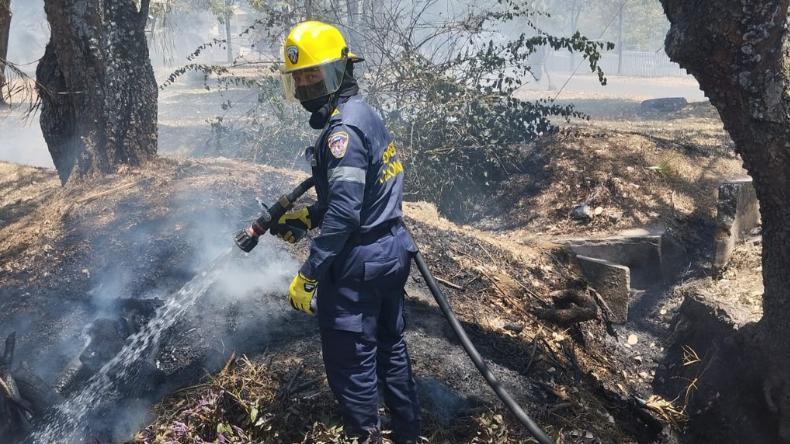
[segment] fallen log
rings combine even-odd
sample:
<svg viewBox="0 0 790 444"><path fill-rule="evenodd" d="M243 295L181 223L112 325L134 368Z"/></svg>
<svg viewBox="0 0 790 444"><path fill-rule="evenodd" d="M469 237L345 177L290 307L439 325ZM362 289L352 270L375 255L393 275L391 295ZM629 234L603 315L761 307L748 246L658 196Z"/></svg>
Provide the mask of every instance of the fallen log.
<svg viewBox="0 0 790 444"><path fill-rule="evenodd" d="M41 417L52 407L64 402L64 398L48 385L39 377L31 372L27 365L23 365L18 368L13 370L13 377L16 382L20 396L29 406L29 411L36 417Z"/></svg>

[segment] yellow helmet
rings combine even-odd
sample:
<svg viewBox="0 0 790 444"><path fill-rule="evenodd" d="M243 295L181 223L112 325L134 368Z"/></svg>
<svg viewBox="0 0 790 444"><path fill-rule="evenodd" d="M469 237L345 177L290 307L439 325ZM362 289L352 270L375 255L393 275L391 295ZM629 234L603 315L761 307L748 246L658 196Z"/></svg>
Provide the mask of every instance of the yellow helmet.
<svg viewBox="0 0 790 444"><path fill-rule="evenodd" d="M286 98L290 101L304 101L324 96L336 92L341 84L347 61L361 61L362 59L349 52L343 36L335 27L318 21L307 21L299 24L289 33L284 45L284 58L285 66L282 72L282 77Z"/></svg>

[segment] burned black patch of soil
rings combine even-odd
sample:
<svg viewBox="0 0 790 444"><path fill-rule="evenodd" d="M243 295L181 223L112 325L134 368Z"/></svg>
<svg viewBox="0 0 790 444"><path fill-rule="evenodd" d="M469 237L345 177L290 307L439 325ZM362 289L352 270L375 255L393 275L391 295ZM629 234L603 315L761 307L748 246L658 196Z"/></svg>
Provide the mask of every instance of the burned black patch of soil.
<svg viewBox="0 0 790 444"><path fill-rule="evenodd" d="M551 307L551 292L579 286L579 278L554 243L568 237L603 237L627 228L661 225L679 231L697 262L682 279L705 276L716 183L741 169L709 105L693 105L669 116L638 115L636 131L618 127L638 110L602 114L604 127L582 126L519 149L506 175L470 178L469 186L452 190L461 198L439 209L423 202L405 202L406 222L470 337L501 381L533 418L558 442L677 442L661 415L637 403L655 393L674 400L675 338L672 321L683 298L664 288L635 296L633 323L613 330L595 319L575 325L551 324L535 317L531 309ZM232 234L259 214L256 196L269 203L303 179L305 173L219 159L178 160L164 157L151 165L60 187L55 173L0 163L0 170L18 191L0 192L3 215L0 222L0 335L18 331L18 357L47 382L53 383L81 352L96 320L116 322L122 315L119 299L167 301L231 244ZM254 376L271 401L283 441L296 442L307 436L336 437L337 411L324 380L316 321L290 309L283 299L288 282L307 252L306 242L290 248L269 237L248 257L238 258L195 306L162 332L161 339L145 353L132 377L120 382L88 422L97 437L129 439L136 427L154 431L175 430L174 419L215 391L223 407L239 408L236 384L221 388L213 381L248 358L258 373L236 374L235 383ZM423 403L426 437L432 442L468 442L489 438L490 429L522 441L527 435L507 412L465 355L415 269L407 290L407 337ZM586 224L569 218L570 207L584 201L602 211ZM78 381L65 392L75 393L85 386ZM706 413L692 416L707 428ZM144 414L159 399L153 419ZM308 418L295 422L292 407ZM689 436L699 438L702 433L689 429Z"/></svg>

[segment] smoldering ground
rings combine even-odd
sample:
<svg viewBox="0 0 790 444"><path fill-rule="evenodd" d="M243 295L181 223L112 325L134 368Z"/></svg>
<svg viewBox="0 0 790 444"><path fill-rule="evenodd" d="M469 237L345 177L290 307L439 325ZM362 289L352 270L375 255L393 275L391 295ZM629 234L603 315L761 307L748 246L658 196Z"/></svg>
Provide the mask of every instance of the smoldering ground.
<svg viewBox="0 0 790 444"><path fill-rule="evenodd" d="M147 412L165 393L201 380L207 373L215 373L230 357L231 353L257 353L266 347L270 334L281 329L286 313L283 298L291 274L295 272L297 263L285 253L271 249L266 244L257 257L233 257L203 294L200 288L166 295L160 288L140 296L143 301L152 296L166 299L157 314L144 325L108 363L88 380L80 384L55 418L62 415L67 428L54 427L57 436L85 430L84 435L115 441L127 440L149 420ZM119 315L105 309L102 316L91 324ZM206 279L204 270L198 270L192 281ZM48 437L48 426L40 438ZM85 404L93 404L86 410Z"/></svg>
<svg viewBox="0 0 790 444"><path fill-rule="evenodd" d="M148 180L120 175L114 179L138 184L138 189L113 192L113 181L65 187L58 198L72 202L108 189L111 193L72 207L62 219L63 231L55 238L41 232L27 248L31 263L8 262L3 285L0 298L8 309L0 313L0 336L17 331L16 367L23 365L52 387L58 387L67 400L62 409L38 424L58 424L65 415L67 427L54 429L110 439L128 439L143 423L147 409L168 391L197 381L226 362L232 352L254 354L266 348L271 338L291 329L291 318L296 314L285 301L288 283L300 264L283 243L267 234L251 254L245 256L233 243L233 234L257 217L255 197L268 203L294 185L269 169L252 166L235 177L221 161L198 164L165 161L166 166L147 169ZM233 253L192 302L185 302L179 291L196 276L199 281L208 264L229 251ZM52 208L42 207L38 220L51 219ZM120 353L134 356L104 369Z"/></svg>
<svg viewBox="0 0 790 444"><path fill-rule="evenodd" d="M239 187L205 189L203 184L167 191L170 180L140 183L143 195L129 194L75 205L64 218L65 233L55 238L39 231L34 242L44 239L40 248L27 248L31 261L18 267L23 271L0 288L3 311L0 315L0 336L16 332L16 368L23 366L65 397L67 405L44 422L57 423L60 416L71 416L64 431L116 440L127 438L142 425L147 409L166 391L197 380L227 359L232 351L240 353L264 349L269 338L293 314L283 297L299 263L268 235L251 255L234 257L200 297L142 347L133 368L122 378L110 378L97 386L106 393L90 393L88 410L76 404L95 388L96 376L136 335L140 335L184 285L201 272L205 266L233 245L232 235L260 214L255 197L267 202L276 199L276 178L259 174L247 182L245 194L235 195ZM54 167L34 114L22 121L24 104L0 110L0 158L18 163L50 168ZM12 2L13 14L8 59L32 77L49 36L42 1ZM170 18L169 26L180 28L180 41L152 42L152 60L165 61L162 71L181 61L206 39L197 37L193 27L204 28L205 18L181 14ZM177 180L172 170L163 174ZM58 199L70 193L61 189ZM47 215L39 223L51 223ZM86 186L83 197L92 193ZM4 225L10 222L4 214Z"/></svg>

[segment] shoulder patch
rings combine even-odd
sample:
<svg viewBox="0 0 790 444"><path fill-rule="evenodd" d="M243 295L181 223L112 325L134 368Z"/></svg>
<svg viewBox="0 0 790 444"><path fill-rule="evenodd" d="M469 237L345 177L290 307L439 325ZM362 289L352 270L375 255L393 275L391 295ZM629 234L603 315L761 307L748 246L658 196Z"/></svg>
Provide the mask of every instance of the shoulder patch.
<svg viewBox="0 0 790 444"><path fill-rule="evenodd" d="M337 109L335 109L331 115L330 117L334 117L336 115L340 114L340 111Z"/></svg>
<svg viewBox="0 0 790 444"><path fill-rule="evenodd" d="M330 150L332 154L335 158L342 158L346 151L348 143L348 135L345 131L341 131L331 134L328 138L328 145Z"/></svg>

